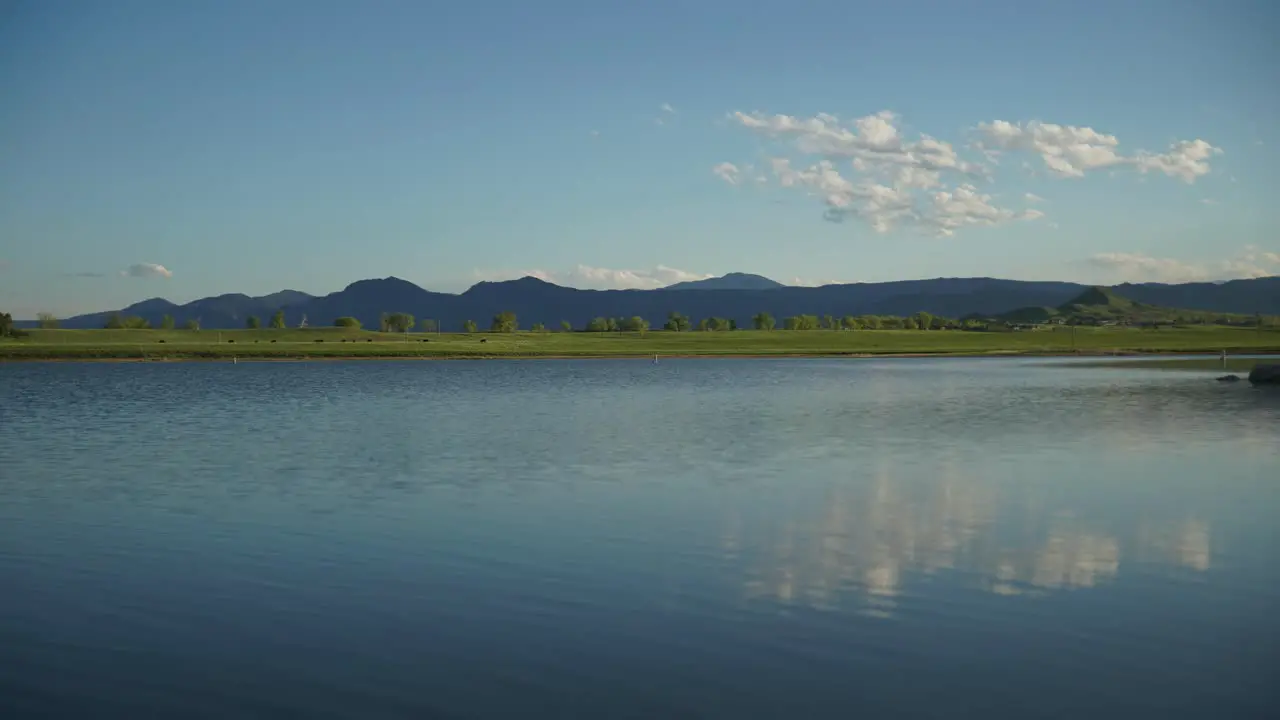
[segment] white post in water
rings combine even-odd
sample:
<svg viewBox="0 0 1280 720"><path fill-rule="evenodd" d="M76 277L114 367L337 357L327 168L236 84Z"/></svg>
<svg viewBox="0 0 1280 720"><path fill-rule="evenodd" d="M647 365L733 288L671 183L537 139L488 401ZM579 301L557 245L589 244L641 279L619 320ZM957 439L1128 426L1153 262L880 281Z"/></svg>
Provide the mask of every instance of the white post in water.
<svg viewBox="0 0 1280 720"><path fill-rule="evenodd" d="M1222 369L1226 371L1227 365L1227 352L1224 348L1221 352Z"/></svg>

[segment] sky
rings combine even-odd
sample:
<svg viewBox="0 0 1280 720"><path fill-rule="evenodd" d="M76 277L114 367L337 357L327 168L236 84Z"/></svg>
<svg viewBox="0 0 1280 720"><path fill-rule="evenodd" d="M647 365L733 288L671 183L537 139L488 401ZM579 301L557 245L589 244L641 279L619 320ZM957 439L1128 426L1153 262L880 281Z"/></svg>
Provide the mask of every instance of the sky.
<svg viewBox="0 0 1280 720"><path fill-rule="evenodd" d="M1280 274L1280 48L1280 4L1263 0L877 2L825 1L750 4L720 0L626 2L578 0L432 2L380 0L113 0L0 0L0 309L21 318L111 309L157 295L180 303L229 291L260 295L288 288L324 295L364 278L397 276L434 290L458 292L477 282L531 275L574 287L649 287L730 272L756 272L793 285L975 276L1090 282L1214 280Z"/></svg>

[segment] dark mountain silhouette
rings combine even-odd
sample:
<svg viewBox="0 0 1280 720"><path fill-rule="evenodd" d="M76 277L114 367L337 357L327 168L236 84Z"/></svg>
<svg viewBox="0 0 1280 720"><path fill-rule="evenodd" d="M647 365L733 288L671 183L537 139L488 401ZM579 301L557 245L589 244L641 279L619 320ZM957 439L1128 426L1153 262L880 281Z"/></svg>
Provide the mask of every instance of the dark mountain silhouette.
<svg viewBox="0 0 1280 720"><path fill-rule="evenodd" d="M769 278L759 275L744 273L729 273L724 276L693 281L678 282L662 289L667 290L763 290L781 288L786 286Z"/></svg>
<svg viewBox="0 0 1280 720"><path fill-rule="evenodd" d="M248 317L257 316L264 322L279 309L288 309L308 302L313 299L309 294L293 290L284 290L266 296L252 297L240 293L226 294L197 300L185 305L178 305L162 298L154 298L142 301L116 311L106 311L73 317L61 322L63 328L101 328L110 317L118 312L122 315L144 317L157 328L164 315L171 315L179 325L189 320L198 320L204 328L239 328L244 326ZM296 317L301 319L301 310Z"/></svg>
<svg viewBox="0 0 1280 720"><path fill-rule="evenodd" d="M906 315L921 311L954 319L971 315L991 317L1030 306L1056 309L1092 290L1086 285L1063 282L1035 282L985 278L945 278L877 283L760 289L582 290L560 286L530 277L510 281L479 283L460 294L431 292L400 278L360 280L337 292L317 298L289 291L256 298L235 294L206 298L179 306L157 298L122 309L122 314L142 316L156 325L164 314L172 315L179 324L197 318L205 328L241 328L249 315L258 315L264 322L278 309L284 310L288 324L295 327L305 314L310 325L330 325L336 317L351 316L374 328L384 312L404 312L438 321L444 330L457 330L470 318L483 328L500 312L515 311L523 328L539 322L555 328L565 319L579 329L593 318L642 316L659 328L670 311L678 311L696 319L715 316L733 319L742 327L749 327L752 315L765 311L779 318L801 314L844 316L865 314ZM1117 297L1154 306L1223 313L1280 314L1280 276L1260 279L1184 285L1148 284L1121 285L1110 289ZM111 313L93 313L63 320L63 328L101 328Z"/></svg>

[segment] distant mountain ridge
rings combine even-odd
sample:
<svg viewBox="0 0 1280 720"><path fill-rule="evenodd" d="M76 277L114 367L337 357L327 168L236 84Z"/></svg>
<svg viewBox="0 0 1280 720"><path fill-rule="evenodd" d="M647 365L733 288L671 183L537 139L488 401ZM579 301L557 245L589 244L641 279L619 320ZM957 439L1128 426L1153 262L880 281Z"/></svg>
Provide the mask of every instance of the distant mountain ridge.
<svg viewBox="0 0 1280 720"><path fill-rule="evenodd" d="M723 276L676 283L661 289L668 290L764 290L782 288L788 286L761 275L733 272Z"/></svg>
<svg viewBox="0 0 1280 720"><path fill-rule="evenodd" d="M735 320L740 327L750 327L751 316L764 311L778 318L804 314L841 316L870 314L903 316L922 311L955 319L975 314L990 317L1027 307L1057 308L1089 291L1091 286L1066 282L1023 281L989 278L947 278L807 287L778 286L765 289L667 288L655 290L584 290L560 286L530 276L511 281L478 283L460 294L433 292L396 277L355 281L342 290L319 297L290 290L259 297L231 293L178 305L157 297L111 312L100 312L63 319L63 328L101 328L114 312L143 317L156 326L167 313L179 324L197 319L203 328L242 328L251 314L266 322L277 309L283 309L287 323L295 327L305 315L310 325L331 325L336 317L354 316L367 326L376 327L383 313L402 312L436 320L443 330L460 330L467 319L483 327L499 312L514 311L523 329L539 322L554 328L566 320L579 329L594 317L643 317L659 328L671 310L694 318L721 317ZM1150 305L1215 313L1280 314L1280 276L1220 283L1164 284L1123 284L1108 289L1120 297Z"/></svg>

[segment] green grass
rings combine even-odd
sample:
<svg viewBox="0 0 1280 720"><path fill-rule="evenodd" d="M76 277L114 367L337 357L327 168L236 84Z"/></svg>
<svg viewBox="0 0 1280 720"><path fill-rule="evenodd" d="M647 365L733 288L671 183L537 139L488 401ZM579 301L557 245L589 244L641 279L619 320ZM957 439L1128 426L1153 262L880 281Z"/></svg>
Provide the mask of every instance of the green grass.
<svg viewBox="0 0 1280 720"><path fill-rule="evenodd" d="M41 359L101 359L366 358L532 357L545 356L594 357L664 355L668 356L917 354L996 354L1217 352L1225 348L1229 353L1280 352L1280 331L1193 325L1179 329L1081 328L1064 328L1017 332L907 331L775 331L607 333L461 333L401 335L330 328L274 330L31 330L26 338L0 340L0 360Z"/></svg>

